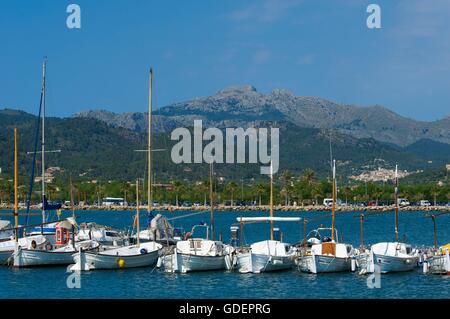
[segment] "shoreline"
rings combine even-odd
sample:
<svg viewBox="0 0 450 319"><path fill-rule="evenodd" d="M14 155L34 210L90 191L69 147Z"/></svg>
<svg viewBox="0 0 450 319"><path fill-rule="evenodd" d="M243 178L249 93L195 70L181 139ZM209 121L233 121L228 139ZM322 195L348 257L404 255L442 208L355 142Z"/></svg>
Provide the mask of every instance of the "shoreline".
<svg viewBox="0 0 450 319"><path fill-rule="evenodd" d="M273 207L273 211L284 212L316 212L332 211L330 207L326 207L322 205L294 206L286 206L278 205ZM367 207L351 206L336 206L335 211L338 212L389 212L395 210L395 205L389 206L371 206ZM106 206L84 205L85 206L75 207L75 211L136 211L136 206ZM255 206L231 206L219 205L214 207L214 211L219 212L244 211L269 211L269 205ZM153 211L177 212L182 211L210 211L210 206L199 206L191 207L175 206L169 205L171 206L163 206L153 207ZM418 211L434 211L445 212L450 211L450 206L408 206L399 208L399 211L403 212ZM9 205L2 205L0 210L13 210L15 206ZM72 210L72 207L62 207L62 211L68 211ZM41 209L37 206L32 206L30 209L34 211ZM140 205L139 210L146 210L148 206ZM22 211L26 208L19 208L19 211Z"/></svg>

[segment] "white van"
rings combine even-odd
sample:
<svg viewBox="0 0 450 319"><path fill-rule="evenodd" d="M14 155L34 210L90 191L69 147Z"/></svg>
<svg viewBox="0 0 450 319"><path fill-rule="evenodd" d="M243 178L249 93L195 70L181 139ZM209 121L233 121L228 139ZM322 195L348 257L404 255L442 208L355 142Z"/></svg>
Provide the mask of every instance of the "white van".
<svg viewBox="0 0 450 319"><path fill-rule="evenodd" d="M324 198L323 203L324 206L327 207L331 207L332 205L333 199L331 198ZM336 206L338 206L342 205L342 201L340 199L336 199Z"/></svg>
<svg viewBox="0 0 450 319"><path fill-rule="evenodd" d="M420 206L431 206L431 203L427 200L420 200L419 205Z"/></svg>
<svg viewBox="0 0 450 319"><path fill-rule="evenodd" d="M409 206L410 204L411 203L407 200L409 199L403 198L398 198L398 205L401 206Z"/></svg>

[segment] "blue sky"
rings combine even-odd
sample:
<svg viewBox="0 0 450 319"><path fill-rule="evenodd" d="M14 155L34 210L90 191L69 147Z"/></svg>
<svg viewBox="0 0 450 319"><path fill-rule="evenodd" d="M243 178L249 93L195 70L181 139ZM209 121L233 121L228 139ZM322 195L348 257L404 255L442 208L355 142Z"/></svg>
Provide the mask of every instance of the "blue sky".
<svg viewBox="0 0 450 319"><path fill-rule="evenodd" d="M369 1L361 0L309 0L211 1L77 0L68 1L58 0L21 1L1 0L0 8L0 107L20 108L32 113L37 113L39 95L42 57L48 56L48 86L47 115L68 116L80 110L105 109L117 112L146 111L148 66L154 65L154 102L157 107L200 96L210 95L229 85L250 84L265 94L276 88L285 88L296 95L318 96L339 102L365 106L379 104L406 116L421 120L435 120L450 114L450 1L442 0ZM382 29L375 30L366 28L366 6L374 2L381 6ZM66 6L75 2L81 6L81 30L71 30L66 27Z"/></svg>

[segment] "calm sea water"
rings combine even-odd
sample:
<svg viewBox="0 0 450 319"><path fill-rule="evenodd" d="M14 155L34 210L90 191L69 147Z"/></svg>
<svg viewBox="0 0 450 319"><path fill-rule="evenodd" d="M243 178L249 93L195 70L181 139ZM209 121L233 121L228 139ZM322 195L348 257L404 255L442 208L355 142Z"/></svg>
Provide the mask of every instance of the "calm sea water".
<svg viewBox="0 0 450 319"><path fill-rule="evenodd" d="M147 268L110 271L94 271L81 274L81 288L67 289L66 281L68 276L65 267L30 269L16 269L0 266L0 298L179 298L450 298L450 276L423 275L420 268L413 272L382 275L380 289L368 289L366 282L367 277L352 273L321 274L317 275L301 273L295 270L275 273L253 274L242 274L224 271L181 274L167 274L157 269ZM409 212L400 214L400 233L404 240L418 246L423 245L429 246L433 245L432 222L423 212ZM365 218L365 243L393 240L394 213L387 213ZM123 229L131 226L134 212L81 211L77 213L77 222L91 221ZM351 212L337 215L336 224L342 238L355 246L359 246L359 219L354 217L358 213ZM267 215L267 212L217 212L215 216L216 220L216 234L222 233L224 243L229 241L229 228L239 216L256 216ZM284 241L293 243L303 239L303 223L277 223L284 235ZM269 224L253 224L245 227L245 240L250 243L259 240L267 239L269 235ZM438 241L441 245L450 242L450 214L437 218ZM174 220L174 225L189 230L193 225L203 221L209 222L209 212L195 216ZM296 216L309 218L329 213L311 212L277 212L276 216ZM322 224L328 226L330 222L329 217L308 223L308 231ZM163 213L170 218L189 212ZM39 222L39 216L33 216L31 222ZM146 224L146 216L142 216L142 224ZM3 215L1 219L10 219Z"/></svg>

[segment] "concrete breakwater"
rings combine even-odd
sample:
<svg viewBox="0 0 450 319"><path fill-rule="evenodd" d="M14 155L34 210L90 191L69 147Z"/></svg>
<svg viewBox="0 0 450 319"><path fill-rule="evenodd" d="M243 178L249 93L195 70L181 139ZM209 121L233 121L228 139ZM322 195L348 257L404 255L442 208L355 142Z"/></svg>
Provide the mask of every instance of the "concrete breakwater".
<svg viewBox="0 0 450 319"><path fill-rule="evenodd" d="M336 206L336 212L385 212L394 211L395 207L393 205L389 206L357 206L343 205L341 206ZM274 207L274 211L298 212L299 211L316 211L320 212L327 211L331 212L331 208L320 205L296 206L275 205ZM104 211L133 211L137 208L134 206L106 206L85 205L81 206L75 206L74 209L78 211L82 210L87 211L95 210ZM233 206L218 205L213 208L216 212L238 211L269 211L269 205L255 206ZM187 207L183 206L165 205L153 207L152 211L210 211L210 206L191 206ZM450 211L450 206L407 206L399 208L402 212L415 211ZM1 208L9 210L14 208L13 206L5 205ZM72 207L62 207L63 212L64 211L72 210ZM35 206L30 208L35 211L40 209L39 207ZM148 206L140 206L141 210L145 211Z"/></svg>

